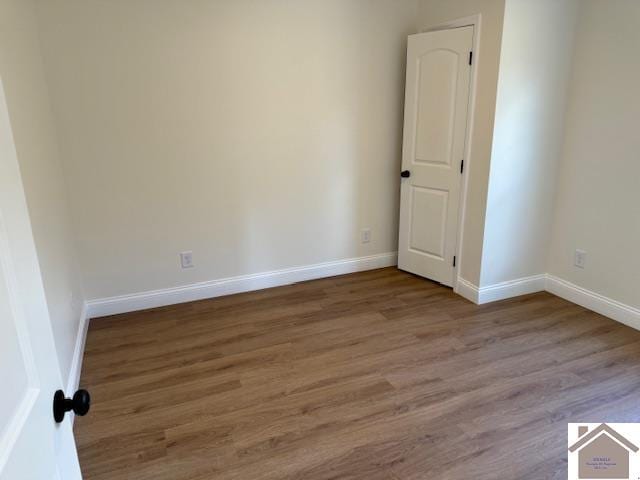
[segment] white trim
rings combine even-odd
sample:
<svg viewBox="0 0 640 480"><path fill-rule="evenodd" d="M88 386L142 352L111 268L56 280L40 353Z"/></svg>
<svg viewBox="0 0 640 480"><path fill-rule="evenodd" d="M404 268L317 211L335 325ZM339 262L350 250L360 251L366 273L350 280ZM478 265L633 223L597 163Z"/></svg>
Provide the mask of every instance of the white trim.
<svg viewBox="0 0 640 480"><path fill-rule="evenodd" d="M428 32L444 30L455 28L459 28L469 26L479 26L481 21L481 13L472 15L453 20L430 26L425 29L423 29L421 33L428 33Z"/></svg>
<svg viewBox="0 0 640 480"><path fill-rule="evenodd" d="M84 352L89 323L89 319L87 314L88 308L86 301L82 306L74 350L67 383L66 393L71 394L71 395L79 388L81 371Z"/></svg>
<svg viewBox="0 0 640 480"><path fill-rule="evenodd" d="M459 276L457 293L472 302L478 304L483 304L541 291L547 291L559 297L636 329L640 331L640 309L622 303L574 284L555 276L548 274L542 274L483 287L479 287Z"/></svg>
<svg viewBox="0 0 640 480"><path fill-rule="evenodd" d="M461 181L460 204L456 244L456 265L454 269L454 279L453 288L454 292L464 296L463 291L469 293L468 286L473 284L458 285L461 278L459 274L462 270L463 257L464 227L466 216L466 209L468 198L469 172L473 161L472 148L472 142L474 130L477 98L478 70L478 65L481 59L480 42L482 17L480 13L439 24L426 28L423 33L471 26L475 27L472 45L473 56L469 100L469 105L467 113L467 124L465 138L464 166L463 177Z"/></svg>
<svg viewBox="0 0 640 480"><path fill-rule="evenodd" d="M463 278L458 276L457 281L455 292L473 303L478 304L479 302L479 289L477 286Z"/></svg>
<svg viewBox="0 0 640 480"><path fill-rule="evenodd" d="M280 286L298 282L397 265L397 252L391 252L382 254L290 268L273 271L207 281L189 285L100 299L91 300L87 302L87 317L91 318L130 312L169 305Z"/></svg>
<svg viewBox="0 0 640 480"><path fill-rule="evenodd" d="M537 275L499 283L483 287L479 287L461 277L458 277L458 294L471 301L479 305L492 302L528 294L539 292L545 290L547 274Z"/></svg>
<svg viewBox="0 0 640 480"><path fill-rule="evenodd" d="M555 295L593 311L627 325L635 329L640 330L640 309L635 308L604 296L576 285L552 275L547 275L546 290Z"/></svg>
<svg viewBox="0 0 640 480"><path fill-rule="evenodd" d="M541 274L533 276L526 277L510 281L503 282L479 288L479 304L483 304L506 299L523 295L545 291L546 278L546 274Z"/></svg>
<svg viewBox="0 0 640 480"><path fill-rule="evenodd" d="M87 302L84 302L81 312L80 317L74 350L65 393L69 396L72 396L78 389L80 385L81 372L89 323L88 310ZM75 414L71 411L69 415L71 425L73 425L75 420Z"/></svg>

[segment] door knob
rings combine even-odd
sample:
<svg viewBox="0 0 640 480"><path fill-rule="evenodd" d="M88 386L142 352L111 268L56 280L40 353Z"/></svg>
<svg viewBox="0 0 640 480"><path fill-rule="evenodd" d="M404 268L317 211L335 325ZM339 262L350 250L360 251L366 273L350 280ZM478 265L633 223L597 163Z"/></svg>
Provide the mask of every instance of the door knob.
<svg viewBox="0 0 640 480"><path fill-rule="evenodd" d="M411 172L409 170L405 170L401 172L401 177L404 178L409 178L411 176Z"/></svg>
<svg viewBox="0 0 640 480"><path fill-rule="evenodd" d="M54 418L57 423L62 423L66 413L72 410L77 416L84 416L89 411L91 399L89 393L85 390L80 389L73 396L73 398L66 398L64 392L61 390L56 391L54 395L53 410Z"/></svg>

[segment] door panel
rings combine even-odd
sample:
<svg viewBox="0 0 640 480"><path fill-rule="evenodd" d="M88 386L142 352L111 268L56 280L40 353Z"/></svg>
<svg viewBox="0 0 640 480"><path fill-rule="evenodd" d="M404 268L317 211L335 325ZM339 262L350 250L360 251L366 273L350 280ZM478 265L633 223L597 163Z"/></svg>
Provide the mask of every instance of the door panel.
<svg viewBox="0 0 640 480"><path fill-rule="evenodd" d="M0 425L0 480L48 480L60 477L69 480L81 480L71 427L68 420L58 425L53 418L52 405L54 392L62 387L56 352L25 198L3 90L0 81L0 380L2 387Z"/></svg>
<svg viewBox="0 0 640 480"><path fill-rule="evenodd" d="M13 365L13 372L0 371L0 384L5 392L12 392L12 395L0 395L0 411L8 415L0 415L0 435L4 435L8 428L9 419L14 417L23 399L27 395L29 386L27 369L24 360L24 354L21 350L15 323L4 321L0 323L0 365ZM0 319L12 319L14 315L11 309L8 288L4 273L0 277Z"/></svg>
<svg viewBox="0 0 640 480"><path fill-rule="evenodd" d="M462 177L460 168L465 148L471 69L468 61L473 41L473 27L466 27L409 36L408 47L402 170L410 170L410 176L402 180L398 263L400 268L451 286L454 280L454 259L457 243L457 231Z"/></svg>
<svg viewBox="0 0 640 480"><path fill-rule="evenodd" d="M418 102L417 109L417 123L415 139L415 146L414 161L428 163L450 165L455 114L456 88L459 59L458 53L447 50L433 50L420 57L418 61L419 66L416 97ZM439 72L436 76L433 72Z"/></svg>
<svg viewBox="0 0 640 480"><path fill-rule="evenodd" d="M444 191L412 186L411 219L410 250L419 254L428 255L442 260L445 254L446 220L448 197L448 192Z"/></svg>

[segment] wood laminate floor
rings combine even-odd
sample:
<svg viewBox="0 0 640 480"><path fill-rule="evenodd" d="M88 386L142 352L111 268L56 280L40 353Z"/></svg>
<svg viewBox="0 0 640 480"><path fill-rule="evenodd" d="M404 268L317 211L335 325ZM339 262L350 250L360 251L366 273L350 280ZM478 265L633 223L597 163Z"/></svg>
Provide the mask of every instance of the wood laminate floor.
<svg viewBox="0 0 640 480"><path fill-rule="evenodd" d="M94 405L87 417L75 419L75 431L85 480L328 479L474 479L566 479L567 422L640 421L640 333L545 292L478 307L436 284L390 268L91 321L80 385L90 390Z"/></svg>

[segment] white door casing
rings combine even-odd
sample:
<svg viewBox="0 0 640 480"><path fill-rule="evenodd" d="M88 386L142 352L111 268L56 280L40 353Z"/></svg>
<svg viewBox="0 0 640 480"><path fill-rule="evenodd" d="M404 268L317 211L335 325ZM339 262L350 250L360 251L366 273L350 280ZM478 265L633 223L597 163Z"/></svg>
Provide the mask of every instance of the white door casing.
<svg viewBox="0 0 640 480"><path fill-rule="evenodd" d="M48 480L58 478L66 480L80 480L81 478L69 417L59 425L54 422L52 408L53 394L62 384L40 272L17 159L4 92L0 80L0 380L2 387L0 404L0 480Z"/></svg>
<svg viewBox="0 0 640 480"><path fill-rule="evenodd" d="M401 198L398 265L400 269L452 286L455 274L454 257L456 253L464 155L471 82L471 53L473 44L474 26L469 26L412 35L408 38L402 170L410 172L410 176L401 180Z"/></svg>

